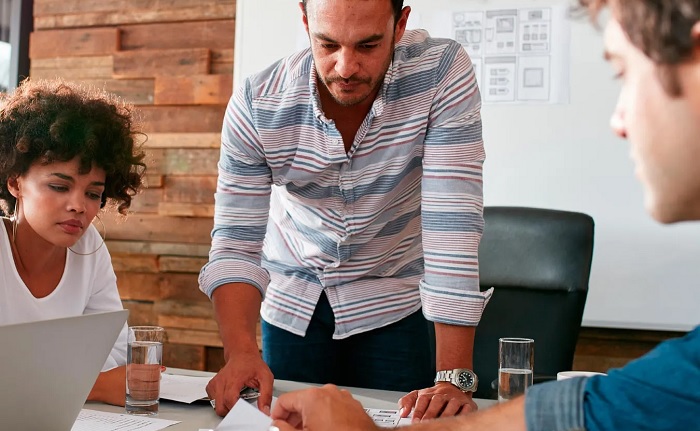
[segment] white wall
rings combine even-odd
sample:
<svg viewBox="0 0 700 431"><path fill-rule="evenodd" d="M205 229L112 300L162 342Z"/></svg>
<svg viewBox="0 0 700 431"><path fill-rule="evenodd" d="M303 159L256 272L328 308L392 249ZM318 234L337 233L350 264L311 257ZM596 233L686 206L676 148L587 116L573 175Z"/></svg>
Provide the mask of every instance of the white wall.
<svg viewBox="0 0 700 431"><path fill-rule="evenodd" d="M584 325L648 329L688 330L700 322L700 225L685 224L664 228L652 221L644 211L641 187L634 177L627 144L614 137L608 127L608 119L615 102L618 86L612 79L612 71L602 59L601 35L582 19L573 22L571 33L571 72L570 103L565 105L487 105L483 107L484 134L487 156L484 178L486 205L512 205L542 207L585 212L596 220L596 244ZM268 66L271 62L295 51L301 26L300 12L295 0L238 0L237 5L237 22L234 83ZM404 0L426 22L434 12L452 8L463 9L562 4L553 0L516 1L498 0Z"/></svg>

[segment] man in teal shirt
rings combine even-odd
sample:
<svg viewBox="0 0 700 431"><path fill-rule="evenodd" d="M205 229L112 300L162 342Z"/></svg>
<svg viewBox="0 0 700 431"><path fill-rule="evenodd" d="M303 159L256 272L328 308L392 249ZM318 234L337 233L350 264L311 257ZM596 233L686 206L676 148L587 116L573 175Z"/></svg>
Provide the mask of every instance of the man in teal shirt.
<svg viewBox="0 0 700 431"><path fill-rule="evenodd" d="M612 16L605 30L605 56L622 82L618 103L611 119L611 126L617 135L630 141L637 175L644 185L647 211L660 223L700 220L700 0L580 0L594 18L603 6L610 6ZM684 337L663 343L647 355L605 376L572 379L533 386L523 397L474 414L425 422L405 429L409 431L526 430L530 431L619 430L700 430L700 326ZM310 431L333 430L373 430L378 429L348 393L331 386L283 395L272 412L275 423L271 429L286 431L296 426ZM427 410L417 403L413 411L414 422L434 418L441 413L433 402ZM405 397L400 402L406 416L416 400Z"/></svg>

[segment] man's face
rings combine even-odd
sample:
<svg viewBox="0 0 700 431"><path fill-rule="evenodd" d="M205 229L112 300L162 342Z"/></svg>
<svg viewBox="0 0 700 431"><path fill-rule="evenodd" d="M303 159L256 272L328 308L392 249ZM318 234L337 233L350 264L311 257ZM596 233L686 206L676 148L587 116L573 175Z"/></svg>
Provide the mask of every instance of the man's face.
<svg viewBox="0 0 700 431"><path fill-rule="evenodd" d="M395 26L392 4L390 0L308 0L307 5L307 14L303 19L309 36L315 65L320 81L337 103L343 106L352 106L363 102L375 95L392 60L394 45L403 35L408 15L408 8Z"/></svg>
<svg viewBox="0 0 700 431"><path fill-rule="evenodd" d="M622 83L617 105L611 119L611 125L616 134L630 141L630 154L636 164L636 174L643 184L645 191L645 202L647 209L656 220L665 223L685 220L700 219L700 89L700 63L695 56L677 67L677 77L683 92L680 97L671 97L664 89L659 79L657 67L651 60L632 44L616 19L610 19L605 32L606 55Z"/></svg>

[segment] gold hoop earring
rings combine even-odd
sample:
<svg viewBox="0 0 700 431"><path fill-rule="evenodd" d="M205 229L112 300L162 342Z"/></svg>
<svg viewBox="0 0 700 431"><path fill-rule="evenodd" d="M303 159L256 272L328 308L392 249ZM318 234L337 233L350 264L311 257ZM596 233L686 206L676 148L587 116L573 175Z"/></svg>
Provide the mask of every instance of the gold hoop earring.
<svg viewBox="0 0 700 431"><path fill-rule="evenodd" d="M106 227L98 215L96 215L97 220L99 221L102 226L102 230L103 232L101 236L102 240L102 241L98 247L98 248L93 251L89 253L83 253L77 252L73 250L69 247L68 250L77 255L84 256L88 256L94 254L101 249L104 244L105 244L106 234Z"/></svg>
<svg viewBox="0 0 700 431"><path fill-rule="evenodd" d="M12 240L15 245L16 243L17 226L18 222L18 201L19 203L18 197L15 202L14 211L13 215L11 219L12 225Z"/></svg>

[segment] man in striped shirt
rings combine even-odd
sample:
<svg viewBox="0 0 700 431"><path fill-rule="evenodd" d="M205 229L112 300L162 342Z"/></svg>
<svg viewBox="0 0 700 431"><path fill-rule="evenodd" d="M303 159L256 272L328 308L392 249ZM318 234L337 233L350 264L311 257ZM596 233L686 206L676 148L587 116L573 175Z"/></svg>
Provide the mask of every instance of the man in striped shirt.
<svg viewBox="0 0 700 431"><path fill-rule="evenodd" d="M210 260L200 274L200 288L212 298L224 346L226 365L206 388L222 416L233 406L243 385L260 388L259 408L269 410L273 373L276 378L407 391L411 404L453 415L476 409L471 397L472 384L462 388L445 381L433 382L434 371L471 370L474 329L492 292L479 292L477 250L483 226L482 167L484 158L480 113L480 97L471 62L463 48L454 41L430 38L425 31L404 31L410 11L400 0L306 0L300 4L312 47L279 61L248 79L233 95L225 115ZM254 338L259 309L263 319L263 359ZM431 357L427 318L435 326L436 358Z"/></svg>

